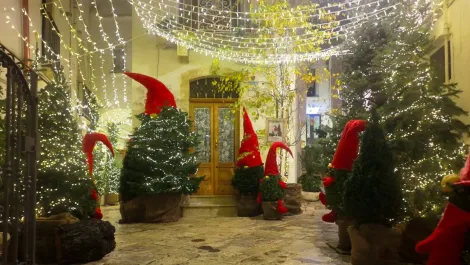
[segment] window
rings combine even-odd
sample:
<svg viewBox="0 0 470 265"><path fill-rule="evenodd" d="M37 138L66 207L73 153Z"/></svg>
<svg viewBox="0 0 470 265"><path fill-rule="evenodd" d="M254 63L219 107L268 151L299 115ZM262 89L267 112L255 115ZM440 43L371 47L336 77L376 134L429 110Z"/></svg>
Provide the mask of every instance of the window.
<svg viewBox="0 0 470 265"><path fill-rule="evenodd" d="M43 39L42 48L42 54L47 57L47 59L51 60L56 61L53 66L55 69L60 70L60 61L58 60L56 55L60 55L60 42L59 31L53 19L52 13L52 9L53 5L51 0L43 0L42 5L43 9L41 10L42 22L42 41Z"/></svg>
<svg viewBox="0 0 470 265"><path fill-rule="evenodd" d="M210 76L208 77L204 77L190 81L190 98L238 98L237 88L237 84L230 83L232 81L226 81L229 82L222 85L229 90L227 91L221 91L219 88L219 83L221 86L223 81L219 77L215 76Z"/></svg>
<svg viewBox="0 0 470 265"><path fill-rule="evenodd" d="M316 88L316 82L314 81L315 82L311 83L307 91L307 97L317 97L319 96L317 91ZM313 76L315 76L316 72L315 69L312 69L311 71Z"/></svg>
<svg viewBox="0 0 470 265"><path fill-rule="evenodd" d="M451 46L451 42L449 39L447 48L448 56L448 79L451 80L452 80L452 59Z"/></svg>
<svg viewBox="0 0 470 265"><path fill-rule="evenodd" d="M442 81L442 83L445 83L446 79L445 74L446 76L445 63L445 48L443 45L442 47L438 49L435 53L431 55L431 66L435 72L435 73L440 81Z"/></svg>
<svg viewBox="0 0 470 265"><path fill-rule="evenodd" d="M125 70L125 57L124 48L115 48L113 52L114 54L113 62L114 64L113 73L123 73Z"/></svg>

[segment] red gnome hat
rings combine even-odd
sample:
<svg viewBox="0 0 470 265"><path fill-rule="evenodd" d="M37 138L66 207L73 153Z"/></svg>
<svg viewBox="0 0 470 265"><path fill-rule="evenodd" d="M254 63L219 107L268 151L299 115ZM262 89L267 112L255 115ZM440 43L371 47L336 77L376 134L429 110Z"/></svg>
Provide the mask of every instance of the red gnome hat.
<svg viewBox="0 0 470 265"><path fill-rule="evenodd" d="M239 150L239 159L237 162L237 167L254 167L263 165L259 149L259 145L258 138L253 128L253 126L245 108L243 110L243 116L244 122L243 120L244 137Z"/></svg>
<svg viewBox="0 0 470 265"><path fill-rule="evenodd" d="M346 125L343 131L333 159L331 167L335 169L346 170L351 171L353 164L356 159L358 155L359 146L359 142L358 133L365 130L367 122L364 120L350 120Z"/></svg>
<svg viewBox="0 0 470 265"><path fill-rule="evenodd" d="M279 175L280 173L278 169L276 157L276 151L279 147L289 152L293 158L293 155L289 147L282 142L274 142L271 146L268 152L265 165L265 176L270 176Z"/></svg>
<svg viewBox="0 0 470 265"><path fill-rule="evenodd" d="M289 147L283 143L281 142L274 142L271 146L268 152L265 165L265 176L275 176L280 174L277 164L276 155L276 151L278 147L282 148L289 152L293 158L293 155ZM283 214L287 212L287 209L284 207L282 199L279 199L278 202L277 209L279 213ZM287 187L286 183L280 179L279 181L279 185L280 185L282 189L286 189ZM259 192L258 197L258 201L260 204L261 200L261 195ZM264 180L262 179L259 181L261 182Z"/></svg>
<svg viewBox="0 0 470 265"><path fill-rule="evenodd" d="M470 186L470 152L469 154L464 167L460 172L460 181L453 184L456 185Z"/></svg>
<svg viewBox="0 0 470 265"><path fill-rule="evenodd" d="M113 147L106 135L101 133L95 133L97 132L93 133L89 133L84 136L83 141L83 151L87 157L87 161L89 169L89 173L92 177L93 165L93 150L97 142L99 141L105 144L111 152L114 157L114 152Z"/></svg>
<svg viewBox="0 0 470 265"><path fill-rule="evenodd" d="M176 108L176 104L174 96L171 92L163 83L156 79L142 74L135 73L125 72L126 75L143 85L147 89L147 93L145 107L145 114L149 115L154 114L159 114L163 106L171 106Z"/></svg>

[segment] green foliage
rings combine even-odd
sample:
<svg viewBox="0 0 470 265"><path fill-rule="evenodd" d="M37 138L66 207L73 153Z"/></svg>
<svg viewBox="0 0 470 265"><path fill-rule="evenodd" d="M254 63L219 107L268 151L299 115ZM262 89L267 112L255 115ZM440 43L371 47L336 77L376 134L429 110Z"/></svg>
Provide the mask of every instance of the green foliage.
<svg viewBox="0 0 470 265"><path fill-rule="evenodd" d="M346 170L342 170L334 169L330 168L327 176L333 177L335 181L331 186L325 188L325 192L326 200L328 205L327 208L332 210L340 216L345 216L346 214L344 210L344 199L345 183L349 178L352 173Z"/></svg>
<svg viewBox="0 0 470 265"><path fill-rule="evenodd" d="M317 175L324 176L327 172L328 165L331 161L335 151L334 148L335 144L331 143L331 138L317 138L314 143L303 148L300 158L303 169L306 171L307 175Z"/></svg>
<svg viewBox="0 0 470 265"><path fill-rule="evenodd" d="M81 149L82 145L82 135L78 126L78 122L72 111L69 92L70 88L63 75L57 74L53 83L47 86L39 92L39 120L38 125L40 138L41 152L38 168L38 211L40 216L48 216L53 214L67 211L75 213L77 217L84 218L92 216L96 205L90 194L92 185L90 177L87 175L85 159Z"/></svg>
<svg viewBox="0 0 470 265"><path fill-rule="evenodd" d="M376 224L389 225L396 222L401 213L401 205L402 201L400 181L394 171L395 167L393 156L388 144L383 130L377 122L370 122L362 138L359 155L354 164L351 176L345 183L344 200L344 206L346 214L352 217L356 225L367 224Z"/></svg>
<svg viewBox="0 0 470 265"><path fill-rule="evenodd" d="M283 198L284 196L284 191L279 184L279 180L282 178L278 175L279 176L266 176L260 184L260 190L262 198L262 201L278 201L278 200Z"/></svg>
<svg viewBox="0 0 470 265"><path fill-rule="evenodd" d="M198 165L195 154L189 150L198 145L198 140L195 134L191 129L191 123L186 113L171 107L165 107L156 118L143 115L140 116L142 122L131 137L128 146L128 151L123 163L123 167L120 178L120 193L122 200L127 201L140 196L170 193L176 193L191 194L197 191L199 185L203 178L192 177L197 171Z"/></svg>
<svg viewBox="0 0 470 265"><path fill-rule="evenodd" d="M257 194L259 187L259 181L264 175L264 169L262 165L261 166L244 168L240 167L236 167L234 175L232 179L232 185L239 191L241 195Z"/></svg>
<svg viewBox="0 0 470 265"><path fill-rule="evenodd" d="M302 190L308 192L320 192L321 190L322 183L321 182L320 176L316 175L315 175L304 174L299 177L299 182L302 186Z"/></svg>
<svg viewBox="0 0 470 265"><path fill-rule="evenodd" d="M50 169L44 172L39 172L38 177L38 186L41 187L38 199L41 206L41 216L49 216L65 212L69 212L74 216L80 219L88 218L93 215L97 202L91 199L91 189L95 188L89 176L78 177L74 175L67 175L63 172Z"/></svg>
<svg viewBox="0 0 470 265"><path fill-rule="evenodd" d="M364 119L368 118L371 101L383 101L382 106L377 110L381 118L380 123L384 129L396 166L396 173L403 182L403 188L405 219L437 213L444 198L440 192L439 185L441 178L445 175L456 172L462 167L464 161L462 136L469 132L469 126L461 122L457 117L467 115L465 111L456 105L453 100L461 91L457 89L455 84L444 84L433 75L434 68L430 65L428 57L433 50L431 33L432 13L427 6L413 7L405 4L392 13L390 17L364 24L346 43L346 48L353 54L344 59L343 70L338 82L342 104L340 110L333 111L332 116L333 127L328 136L338 140L347 121L354 119Z"/></svg>

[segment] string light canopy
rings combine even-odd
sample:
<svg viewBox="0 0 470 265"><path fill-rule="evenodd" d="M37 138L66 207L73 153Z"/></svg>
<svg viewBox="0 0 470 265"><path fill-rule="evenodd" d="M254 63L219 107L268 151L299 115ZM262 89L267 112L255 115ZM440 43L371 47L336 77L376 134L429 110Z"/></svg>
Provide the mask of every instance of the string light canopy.
<svg viewBox="0 0 470 265"><path fill-rule="evenodd" d="M276 64L288 62L296 62L316 60L347 53L339 44L347 37L349 33L372 19L380 19L388 14L400 4L397 0L347 0L336 3L325 3L303 4L294 6L285 0L274 0L270 3L260 0L253 4L248 1L223 0L127 0L132 4L144 27L151 34L157 35L186 48L221 59L250 64Z"/></svg>

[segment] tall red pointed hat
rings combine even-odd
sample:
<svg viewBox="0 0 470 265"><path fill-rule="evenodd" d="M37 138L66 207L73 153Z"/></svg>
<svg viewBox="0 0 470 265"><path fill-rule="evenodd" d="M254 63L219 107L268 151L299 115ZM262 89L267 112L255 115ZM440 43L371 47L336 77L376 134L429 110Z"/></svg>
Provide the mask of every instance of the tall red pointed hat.
<svg viewBox="0 0 470 265"><path fill-rule="evenodd" d="M174 96L171 92L163 83L156 79L142 74L135 73L125 72L126 75L143 85L147 89L147 93L145 107L145 114L149 115L152 114L159 114L163 106L171 106L176 108L176 104Z"/></svg>
<svg viewBox="0 0 470 265"><path fill-rule="evenodd" d="M459 185L470 186L470 152L469 154L464 167L460 172L460 181L453 184L455 185Z"/></svg>
<svg viewBox="0 0 470 265"><path fill-rule="evenodd" d="M114 150L112 145L109 140L105 134L94 132L96 133L89 133L84 136L82 149L85 154L87 157L87 161L89 170L89 174L92 175L93 167L93 151L96 144L99 141L106 145L111 152L114 157Z"/></svg>
<svg viewBox="0 0 470 265"><path fill-rule="evenodd" d="M365 130L367 123L365 120L350 120L346 125L343 131L331 164L331 167L335 169L346 170L351 171L354 162L358 155L359 145L359 140L358 133Z"/></svg>
<svg viewBox="0 0 470 265"><path fill-rule="evenodd" d="M265 176L270 176L279 175L280 173L277 164L276 155L276 151L279 147L289 152L293 158L293 155L289 147L282 142L274 142L271 146L268 152L268 154L265 163Z"/></svg>
<svg viewBox="0 0 470 265"><path fill-rule="evenodd" d="M257 135L254 130L252 123L245 108L243 108L243 119L244 119L243 123L244 135L239 151L239 158L237 162L237 167L254 167L263 165L259 149L259 144Z"/></svg>

